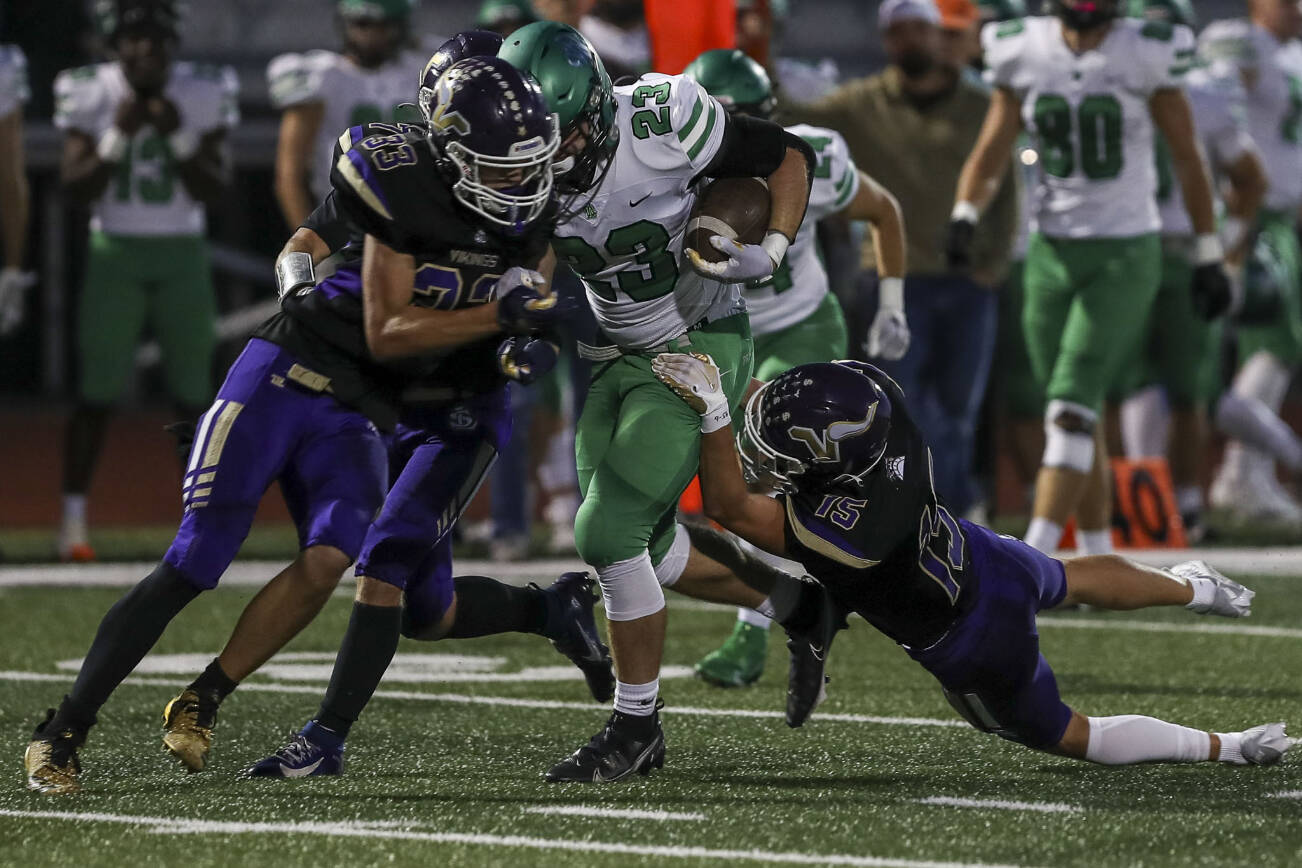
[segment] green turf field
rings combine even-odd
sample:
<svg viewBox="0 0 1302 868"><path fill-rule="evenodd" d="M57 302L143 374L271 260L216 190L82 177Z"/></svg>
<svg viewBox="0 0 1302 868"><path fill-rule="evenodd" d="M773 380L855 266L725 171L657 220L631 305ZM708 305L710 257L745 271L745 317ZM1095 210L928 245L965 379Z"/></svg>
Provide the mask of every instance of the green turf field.
<svg viewBox="0 0 1302 868"><path fill-rule="evenodd" d="M767 673L756 688L723 692L681 675L663 680L668 755L665 770L628 784L557 787L541 783L540 772L584 741L606 718L555 654L537 637L519 636L443 644L403 643L401 658L352 736L346 777L282 782L240 780L241 766L273 750L314 711L350 607L345 591L271 669L237 691L223 708L210 770L188 777L162 753L159 737L162 705L216 651L254 588L221 589L197 601L168 631L145 673L124 685L106 707L83 755L85 793L69 797L37 796L22 789L21 755L31 728L62 693L116 589L0 588L0 744L11 770L0 796L0 865L146 865L603 865L837 864L842 865L1302 865L1302 801L1276 794L1302 795L1302 760L1267 769L1207 765L1104 768L1035 753L961 726L930 678L860 620L838 639L831 662L831 699L800 732L782 725L786 651L774 642ZM1205 619L1179 610L1113 615L1056 615L1043 621L1043 644L1068 701L1087 713L1148 713L1205 728L1232 729L1283 718L1302 730L1302 599L1297 578L1261 578L1254 616L1247 623ZM679 673L724 637L732 615L725 610L674 604L666 660ZM977 807L935 803L947 799L990 801ZM610 810L651 812L646 816L597 816Z"/></svg>

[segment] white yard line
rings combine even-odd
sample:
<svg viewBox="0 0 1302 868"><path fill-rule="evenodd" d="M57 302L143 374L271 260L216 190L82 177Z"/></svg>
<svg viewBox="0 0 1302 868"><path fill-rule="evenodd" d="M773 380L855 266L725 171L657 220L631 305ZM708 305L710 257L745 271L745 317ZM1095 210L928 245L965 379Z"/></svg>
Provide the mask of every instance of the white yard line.
<svg viewBox="0 0 1302 868"><path fill-rule="evenodd" d="M457 704L556 710L573 710L594 712L605 707L593 702L581 702L394 690L377 690L373 696L384 699L441 702ZM816 712L811 719L832 722L907 726L964 728L968 725L960 720ZM687 707L673 706L666 712L673 715L779 720L784 718L784 712L763 710ZM247 683L240 686L242 692L321 695L325 687L319 685L269 683ZM0 681L69 683L75 676L23 671L0 671ZM178 687L187 683L185 678L169 678L130 677L123 681L125 685Z"/></svg>
<svg viewBox="0 0 1302 868"><path fill-rule="evenodd" d="M1302 799L1302 790L1291 790L1268 794L1268 797L1280 799Z"/></svg>
<svg viewBox="0 0 1302 868"><path fill-rule="evenodd" d="M167 834L175 833L229 835L270 834L274 835L301 834L327 837L396 840L592 853L684 859L815 865L849 866L869 868L1013 868L1017 866L967 862L960 863L867 856L724 849L690 846L643 845L623 843L448 832L424 832L363 823L285 822L233 822L119 814L54 811L29 811L0 809L0 817L116 824L143 828L152 833Z"/></svg>
<svg viewBox="0 0 1302 868"><path fill-rule="evenodd" d="M1213 635L1238 635L1280 638L1302 638L1302 629L1227 623L1218 618L1214 623L1202 622L1182 623L1133 620L1125 616L1103 619L1080 618L1073 615L1043 615L1037 618L1037 624L1042 627L1110 630L1163 633L1179 633Z"/></svg>
<svg viewBox="0 0 1302 868"><path fill-rule="evenodd" d="M1083 810L1076 806L1059 803L1051 803L974 799L938 796L913 800L919 804L945 806L1050 813L1079 813Z"/></svg>
<svg viewBox="0 0 1302 868"><path fill-rule="evenodd" d="M1203 559L1232 577L1246 574L1290 576L1302 576L1302 547L1127 550L1120 553L1148 565L1167 566L1189 560ZM154 569L156 562L129 562L108 564L0 566L0 587L127 587L135 584ZM589 569L581 560L568 558L501 563L483 559L458 559L455 565L458 573L488 575L515 582L530 581L564 572ZM220 586L261 586L285 566L287 561L241 560L234 563L222 579ZM1062 552L1062 557L1071 557L1075 552Z"/></svg>
<svg viewBox="0 0 1302 868"><path fill-rule="evenodd" d="M620 809L580 805L540 805L524 807L525 812L534 814L599 818L617 818L656 821L702 821L707 819L706 814L695 812L674 812L658 810Z"/></svg>

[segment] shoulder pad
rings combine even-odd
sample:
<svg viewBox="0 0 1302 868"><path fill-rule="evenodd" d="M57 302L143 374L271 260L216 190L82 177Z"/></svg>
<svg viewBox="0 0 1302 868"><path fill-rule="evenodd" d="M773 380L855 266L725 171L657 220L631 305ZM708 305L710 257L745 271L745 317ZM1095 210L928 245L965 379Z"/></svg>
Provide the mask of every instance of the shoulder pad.
<svg viewBox="0 0 1302 868"><path fill-rule="evenodd" d="M813 183L809 199L807 220L817 220L843 209L854 196L859 186L858 171L850 155L848 146L841 134L831 129L803 124L789 127L787 131L805 140L815 151L816 162Z"/></svg>
<svg viewBox="0 0 1302 868"><path fill-rule="evenodd" d="M100 74L101 65L91 65L61 71L56 77L54 83L55 106L54 123L60 129L73 129L89 132L95 132L97 119L95 115L105 97Z"/></svg>
<svg viewBox="0 0 1302 868"><path fill-rule="evenodd" d="M423 129L419 125L372 123L348 128L337 139L331 171L331 183L342 211L367 232L383 239L394 237L396 225L400 222L419 227L430 226L437 214L436 202L444 198L436 195L435 187L443 187L432 164L432 156L425 143Z"/></svg>
<svg viewBox="0 0 1302 868"><path fill-rule="evenodd" d="M726 126L726 110L690 77L651 73L641 77L636 83L616 89L628 98L627 129L621 130L621 135L631 135L635 141L634 150L649 167L661 170L683 169L694 175L709 164L717 152Z"/></svg>
<svg viewBox="0 0 1302 868"><path fill-rule="evenodd" d="M987 23L981 31L981 42L987 70L986 77L993 86L1011 87L1018 68L1018 63L1029 42L1028 32L1036 26L1036 18Z"/></svg>
<svg viewBox="0 0 1302 868"><path fill-rule="evenodd" d="M325 97L327 74L335 66L338 56L332 52L316 50L304 53L286 53L275 58L268 64L267 75L270 96L273 107L280 109L304 103L322 101Z"/></svg>

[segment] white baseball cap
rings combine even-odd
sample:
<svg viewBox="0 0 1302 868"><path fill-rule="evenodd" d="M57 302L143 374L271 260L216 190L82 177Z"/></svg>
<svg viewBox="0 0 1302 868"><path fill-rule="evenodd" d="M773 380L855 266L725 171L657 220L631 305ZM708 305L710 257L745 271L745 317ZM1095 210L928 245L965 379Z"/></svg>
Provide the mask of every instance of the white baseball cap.
<svg viewBox="0 0 1302 868"><path fill-rule="evenodd" d="M885 0L879 8L878 21L879 30L884 31L895 24L907 21L922 21L936 25L940 25L940 13L933 0Z"/></svg>

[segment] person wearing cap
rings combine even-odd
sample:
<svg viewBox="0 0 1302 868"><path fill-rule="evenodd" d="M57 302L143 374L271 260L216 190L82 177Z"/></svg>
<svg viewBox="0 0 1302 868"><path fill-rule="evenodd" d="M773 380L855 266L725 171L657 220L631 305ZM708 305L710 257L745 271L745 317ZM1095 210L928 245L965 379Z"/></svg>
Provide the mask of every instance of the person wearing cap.
<svg viewBox="0 0 1302 868"><path fill-rule="evenodd" d="M480 7L476 21L476 27L498 33L504 37L509 35L519 28L538 19L529 0L484 0Z"/></svg>
<svg viewBox="0 0 1302 868"><path fill-rule="evenodd" d="M974 0L935 0L940 16L940 23L944 47L945 63L971 76L972 65L981 57L980 35L981 15Z"/></svg>
<svg viewBox="0 0 1302 868"><path fill-rule="evenodd" d="M879 309L903 308L913 337L907 353L899 361L872 360L893 376L920 409L920 424L933 448L936 488L958 515L964 513L981 499L971 472L976 421L985 390L995 338L996 294L991 290L1004 279L1017 220L1017 183L1010 173L1002 183L973 240L971 265L959 271L948 268L942 243L962 162L976 142L989 102L988 91L946 62L940 12L931 0L887 0L880 6L878 22L889 64L881 73L848 83L816 103L788 108L784 121L832 128L844 136L855 164L878 181L900 202L908 235L909 272L902 293L877 292L877 255L869 239L864 243L858 310L849 310L853 334L864 334Z"/></svg>

